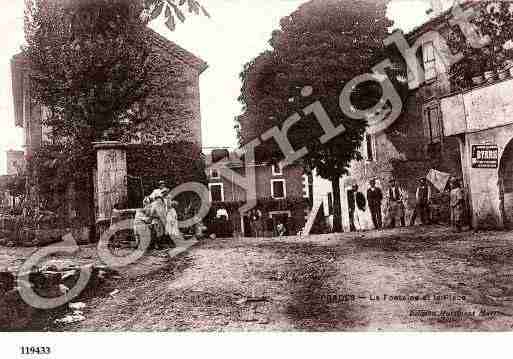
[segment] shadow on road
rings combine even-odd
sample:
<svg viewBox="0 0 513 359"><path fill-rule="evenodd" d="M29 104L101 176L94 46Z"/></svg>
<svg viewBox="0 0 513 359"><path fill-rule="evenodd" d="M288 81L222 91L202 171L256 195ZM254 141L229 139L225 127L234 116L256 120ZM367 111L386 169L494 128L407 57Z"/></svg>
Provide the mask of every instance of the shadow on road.
<svg viewBox="0 0 513 359"><path fill-rule="evenodd" d="M329 246L319 245L308 243L284 243L276 242L263 244L258 247L274 252L278 256L285 257L289 260L277 269L269 269L261 273L265 280L282 282L281 285L289 290L292 298L287 304L285 311L295 330L316 331L343 330L353 328L356 324L361 325L362 318L358 314L354 307L355 300L348 287L335 287L329 283L330 279L339 274L336 263L339 254L336 249Z"/></svg>

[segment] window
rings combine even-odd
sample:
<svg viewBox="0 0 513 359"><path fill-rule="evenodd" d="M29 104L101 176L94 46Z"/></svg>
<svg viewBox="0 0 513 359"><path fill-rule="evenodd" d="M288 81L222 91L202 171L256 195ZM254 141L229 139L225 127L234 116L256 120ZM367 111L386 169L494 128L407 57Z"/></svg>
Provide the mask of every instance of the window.
<svg viewBox="0 0 513 359"><path fill-rule="evenodd" d="M374 159L374 154L373 156L374 151L373 144L373 139L371 135L366 135L366 144L367 160L369 161L373 161Z"/></svg>
<svg viewBox="0 0 513 359"><path fill-rule="evenodd" d="M328 203L328 215L333 215L334 213L333 199L333 195L332 193L328 193L327 197Z"/></svg>
<svg viewBox="0 0 513 359"><path fill-rule="evenodd" d="M443 132L439 115L438 106L431 106L425 109L425 133L429 144L440 143Z"/></svg>
<svg viewBox="0 0 513 359"><path fill-rule="evenodd" d="M286 198L286 191L285 180L281 179L277 180L271 180L271 194L272 198L277 199L282 199Z"/></svg>
<svg viewBox="0 0 513 359"><path fill-rule="evenodd" d="M425 81L431 81L435 79L437 75L436 64L435 48L433 42L426 42L423 46L423 60L425 77Z"/></svg>
<svg viewBox="0 0 513 359"><path fill-rule="evenodd" d="M209 184L209 186L210 198L211 202L223 202L224 200L224 191L223 184L221 183L218 183L214 184Z"/></svg>
<svg viewBox="0 0 513 359"><path fill-rule="evenodd" d="M215 168L211 168L210 171L210 177L213 179L219 179L220 177L219 170Z"/></svg>
<svg viewBox="0 0 513 359"><path fill-rule="evenodd" d="M275 176L284 174L280 163L274 163L272 166L272 174Z"/></svg>

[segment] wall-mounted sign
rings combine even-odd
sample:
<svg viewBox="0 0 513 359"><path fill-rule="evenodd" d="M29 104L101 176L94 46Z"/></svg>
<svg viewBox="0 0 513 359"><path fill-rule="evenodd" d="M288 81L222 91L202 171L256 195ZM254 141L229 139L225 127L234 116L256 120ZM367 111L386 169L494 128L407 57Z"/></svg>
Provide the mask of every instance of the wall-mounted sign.
<svg viewBox="0 0 513 359"><path fill-rule="evenodd" d="M494 169L498 168L499 157L499 153L498 146L494 145L472 145L472 158L471 156L472 163L472 168L483 168Z"/></svg>

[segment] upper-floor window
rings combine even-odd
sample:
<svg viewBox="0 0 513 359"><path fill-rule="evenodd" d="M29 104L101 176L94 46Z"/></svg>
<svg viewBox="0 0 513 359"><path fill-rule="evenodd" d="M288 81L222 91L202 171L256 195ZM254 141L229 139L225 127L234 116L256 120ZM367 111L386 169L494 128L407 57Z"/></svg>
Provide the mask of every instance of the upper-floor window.
<svg viewBox="0 0 513 359"><path fill-rule="evenodd" d="M276 176L283 175L283 171L282 167L280 163L273 163L272 166L272 175Z"/></svg>
<svg viewBox="0 0 513 359"><path fill-rule="evenodd" d="M271 194L272 198L277 199L282 199L286 198L286 184L284 179L273 179L275 180L271 180Z"/></svg>
<svg viewBox="0 0 513 359"><path fill-rule="evenodd" d="M218 169L214 168L211 168L210 171L210 178L213 179L218 179L220 178L220 174Z"/></svg>
<svg viewBox="0 0 513 359"><path fill-rule="evenodd" d="M425 129L425 133L429 144L440 143L443 133L442 126L438 106L434 105L435 106L430 106L425 109L425 115L424 113L425 119L424 123Z"/></svg>
<svg viewBox="0 0 513 359"><path fill-rule="evenodd" d="M426 42L423 46L422 50L423 54L423 61L425 77L425 81L427 82L431 81L435 79L437 75L436 62L435 48L433 42Z"/></svg>

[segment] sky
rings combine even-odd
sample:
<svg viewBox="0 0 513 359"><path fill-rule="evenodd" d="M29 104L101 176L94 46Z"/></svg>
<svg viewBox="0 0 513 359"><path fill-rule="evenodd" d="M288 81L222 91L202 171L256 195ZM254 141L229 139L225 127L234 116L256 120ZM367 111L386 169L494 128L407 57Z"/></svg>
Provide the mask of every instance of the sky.
<svg viewBox="0 0 513 359"><path fill-rule="evenodd" d="M200 57L209 64L209 68L200 77L203 147L233 147L237 145L234 127L234 118L241 112L241 106L237 101L241 86L239 74L245 64L267 48L271 32L279 27L279 20L292 12L307 0L202 0L201 2L211 14L212 18L189 16L184 24L179 24L176 31L172 32L166 29L161 21L157 20L151 26L164 36ZM0 174L5 173L5 151L12 149L23 149L23 130L15 127L11 86L10 65L10 58L18 52L24 40L23 31L23 0L3 1L0 17L1 48L0 59L0 116L3 126L0 136ZM395 27L408 31L427 20L426 10L430 8L430 0L392 0L389 10L389 17L395 21Z"/></svg>

